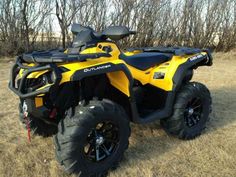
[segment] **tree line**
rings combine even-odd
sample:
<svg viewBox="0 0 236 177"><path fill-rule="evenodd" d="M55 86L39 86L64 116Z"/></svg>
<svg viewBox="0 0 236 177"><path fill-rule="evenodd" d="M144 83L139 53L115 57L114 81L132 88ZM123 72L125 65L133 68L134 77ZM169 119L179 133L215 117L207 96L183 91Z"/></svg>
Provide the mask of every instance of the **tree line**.
<svg viewBox="0 0 236 177"><path fill-rule="evenodd" d="M70 27L72 23L76 22L93 28L99 32L107 26L116 25L123 25L137 31L136 35L123 40L119 43L123 48L127 47L164 46L185 46L214 49L220 51L227 51L236 47L236 0L140 0L0 0L0 55L16 55L20 53L35 50L41 50L55 48L60 46L66 48L71 42L73 37L70 32ZM60 38L55 37L55 31L60 31Z"/></svg>

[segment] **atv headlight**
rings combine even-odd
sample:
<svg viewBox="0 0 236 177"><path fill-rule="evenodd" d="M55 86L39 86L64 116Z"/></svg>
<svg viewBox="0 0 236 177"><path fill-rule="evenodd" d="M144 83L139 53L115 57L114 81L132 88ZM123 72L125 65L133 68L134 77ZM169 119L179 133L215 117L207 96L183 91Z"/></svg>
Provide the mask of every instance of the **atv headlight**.
<svg viewBox="0 0 236 177"><path fill-rule="evenodd" d="M45 73L42 77L44 84L50 84L55 83L56 79L56 76L54 72L52 70L51 72Z"/></svg>
<svg viewBox="0 0 236 177"><path fill-rule="evenodd" d="M45 85L46 82L43 76L38 77L40 78L31 78L26 80L26 88L28 89L35 90Z"/></svg>
<svg viewBox="0 0 236 177"><path fill-rule="evenodd" d="M54 72L53 71L49 71L51 72L48 72L42 75L37 78L27 78L25 85L27 91L27 89L30 89L32 91L39 89L39 88L44 86L48 84L52 84L55 83L56 79L56 76Z"/></svg>

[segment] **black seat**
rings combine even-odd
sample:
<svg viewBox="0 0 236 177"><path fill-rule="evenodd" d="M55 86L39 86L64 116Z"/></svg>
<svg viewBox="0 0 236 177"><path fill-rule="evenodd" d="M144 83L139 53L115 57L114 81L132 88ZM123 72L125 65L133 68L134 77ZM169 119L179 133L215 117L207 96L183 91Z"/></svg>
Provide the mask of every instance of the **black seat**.
<svg viewBox="0 0 236 177"><path fill-rule="evenodd" d="M124 54L120 55L120 58L124 60L127 64L136 68L140 70L146 70L153 66L158 65L167 61L171 59L172 57L172 55L171 54L167 54L154 52L145 52L143 53L137 54L130 56L125 56Z"/></svg>

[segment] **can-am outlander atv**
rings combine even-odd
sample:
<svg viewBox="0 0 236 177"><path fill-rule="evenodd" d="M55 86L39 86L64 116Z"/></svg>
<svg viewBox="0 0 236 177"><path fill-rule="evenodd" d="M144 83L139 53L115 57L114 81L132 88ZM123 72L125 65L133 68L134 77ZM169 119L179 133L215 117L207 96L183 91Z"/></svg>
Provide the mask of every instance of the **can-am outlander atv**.
<svg viewBox="0 0 236 177"><path fill-rule="evenodd" d="M212 66L212 57L209 51L192 48L174 47L160 47L132 48L122 52L114 42L136 33L123 26L112 26L99 33L90 28L75 23L72 27L72 32L76 36L71 47L64 51L55 50L47 51L38 51L18 56L11 72L9 88L20 97L20 118L23 123L27 122L30 129L35 133L46 136L54 134L54 141L56 149L56 156L59 163L64 167L66 172L79 174L83 176L100 175L106 174L108 170L116 167L121 160L125 150L128 148L130 132L130 122L142 124L159 120L166 132L181 139L192 139L200 135L208 120L211 109L211 98L209 90L203 84L191 81L193 70L201 66Z"/></svg>

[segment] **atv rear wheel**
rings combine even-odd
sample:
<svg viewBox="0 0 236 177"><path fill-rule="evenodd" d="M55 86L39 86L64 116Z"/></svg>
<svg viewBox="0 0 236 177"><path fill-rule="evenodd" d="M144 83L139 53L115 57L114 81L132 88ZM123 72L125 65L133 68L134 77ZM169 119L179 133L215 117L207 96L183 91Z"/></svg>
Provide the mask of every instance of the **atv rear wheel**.
<svg viewBox="0 0 236 177"><path fill-rule="evenodd" d="M30 129L32 134L41 136L46 137L54 135L57 131L57 127L53 125L48 124L41 120L37 118L32 117L34 116L30 116L28 117L29 121ZM19 104L19 119L24 128L27 129L26 120L24 117L24 116L21 104Z"/></svg>
<svg viewBox="0 0 236 177"><path fill-rule="evenodd" d="M195 82L191 82L182 87L176 97L176 101L174 105L173 115L171 117L161 120L161 124L167 133L175 135L181 139L193 139L201 134L206 125L206 123L209 119L209 114L211 111L211 98L210 93L206 86L200 83Z"/></svg>
<svg viewBox="0 0 236 177"><path fill-rule="evenodd" d="M129 120L123 108L112 101L106 100L101 101L92 101L86 106L77 106L74 111L71 107L67 112L67 116L58 124L58 133L54 136L54 140L56 148L56 155L57 159L62 166L64 166L66 172L71 173L76 173L82 176L101 176L108 173L106 172L110 169L114 169L122 159L124 152L128 147L130 132Z"/></svg>

